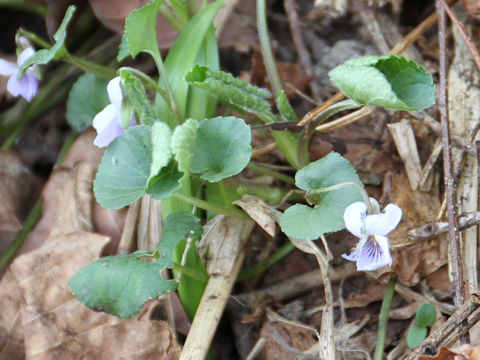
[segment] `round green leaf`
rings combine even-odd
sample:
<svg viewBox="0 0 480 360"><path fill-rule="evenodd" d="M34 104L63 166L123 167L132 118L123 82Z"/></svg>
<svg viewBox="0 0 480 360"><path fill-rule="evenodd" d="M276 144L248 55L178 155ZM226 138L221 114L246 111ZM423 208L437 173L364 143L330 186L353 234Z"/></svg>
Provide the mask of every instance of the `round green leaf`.
<svg viewBox="0 0 480 360"><path fill-rule="evenodd" d="M97 200L104 208L113 209L121 208L134 202L145 194L145 189L150 173L150 165L152 161L152 149L150 128L145 125L138 125L127 129L124 134L113 141L108 147L105 152L98 170L94 184L94 192Z"/></svg>
<svg viewBox="0 0 480 360"><path fill-rule="evenodd" d="M350 60L330 71L329 75L341 90L349 97L361 105L369 104L395 110L422 110L435 104L435 87L432 76L421 66L403 57L391 54L387 56L369 56Z"/></svg>
<svg viewBox="0 0 480 360"><path fill-rule="evenodd" d="M425 302L420 305L417 311L416 316L416 324L419 326L432 326L436 320L436 312L435 308L432 303L428 302Z"/></svg>
<svg viewBox="0 0 480 360"><path fill-rule="evenodd" d="M220 180L237 174L243 170L249 162L251 155L251 137L250 128L242 119L233 117L218 117L204 120L199 124L196 135L190 172L195 173L200 173L202 178L211 182L216 182Z"/></svg>
<svg viewBox="0 0 480 360"><path fill-rule="evenodd" d="M297 239L306 240L313 240L318 238L323 234L340 230L345 227L343 217L344 211L347 206L356 201L362 201L360 190L353 186L346 186L335 190L323 192L317 195L317 205L312 208L301 204L297 204L287 209L282 216L279 223L284 233ZM355 170L348 161L337 153L332 152L323 158L311 163L297 172L295 179L298 188L308 191L312 191L347 182L352 182L357 184L363 186Z"/></svg>
<svg viewBox="0 0 480 360"><path fill-rule="evenodd" d="M407 336L407 342L408 346L412 349L414 349L420 345L427 336L428 332L427 328L422 326L413 325L409 330Z"/></svg>
<svg viewBox="0 0 480 360"><path fill-rule="evenodd" d="M70 280L68 284L73 294L85 305L95 311L100 311L123 318L130 317L138 313L145 302L162 294L173 290L178 286L174 280L164 280L159 273L172 260L160 257L156 262L145 262L140 259L139 255L151 255L151 253L142 251L131 254L113 256L102 258L80 269Z"/></svg>
<svg viewBox="0 0 480 360"><path fill-rule="evenodd" d="M157 245L158 250L165 258L172 259L174 249L180 241L187 238L187 237L192 239L197 240L201 237L203 230L199 218L189 212L178 212L169 214L164 222L162 235L160 240Z"/></svg>
<svg viewBox="0 0 480 360"><path fill-rule="evenodd" d="M146 188L146 193L150 195L154 198L158 200L164 199L170 196L177 190L181 187L180 181L184 174L178 171L177 165L175 161L172 161L157 174L149 179L148 184Z"/></svg>
<svg viewBox="0 0 480 360"><path fill-rule="evenodd" d="M107 92L107 80L101 79L90 73L86 73L78 78L70 91L66 106L66 116L68 124L77 132L82 132L92 124L92 121L96 114L100 112L106 106L110 103Z"/></svg>

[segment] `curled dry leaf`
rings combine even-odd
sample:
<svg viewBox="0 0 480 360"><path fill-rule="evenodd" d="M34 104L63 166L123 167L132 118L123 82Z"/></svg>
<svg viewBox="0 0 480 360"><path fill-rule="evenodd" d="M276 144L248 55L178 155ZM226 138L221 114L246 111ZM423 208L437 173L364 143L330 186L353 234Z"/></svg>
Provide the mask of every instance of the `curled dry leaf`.
<svg viewBox="0 0 480 360"><path fill-rule="evenodd" d="M241 199L234 202L234 204L238 206L244 210L266 233L272 237L276 236L275 235L275 213L274 209L269 206L262 200L254 196L250 195L244 195Z"/></svg>
<svg viewBox="0 0 480 360"><path fill-rule="evenodd" d="M439 352L436 356L429 356L423 355L419 357L419 360L476 360L480 359L480 345L474 345L466 344L453 349L449 349L444 347L441 348Z"/></svg>
<svg viewBox="0 0 480 360"><path fill-rule="evenodd" d="M477 0L462 0L463 5L464 7L470 14L471 15L477 19L480 19L480 2Z"/></svg>

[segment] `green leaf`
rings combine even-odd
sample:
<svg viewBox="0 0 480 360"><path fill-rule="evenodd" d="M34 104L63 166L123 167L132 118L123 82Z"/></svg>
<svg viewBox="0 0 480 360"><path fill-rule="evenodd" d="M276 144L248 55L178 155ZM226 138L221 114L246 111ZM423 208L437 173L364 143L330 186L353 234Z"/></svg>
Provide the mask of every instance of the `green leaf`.
<svg viewBox="0 0 480 360"><path fill-rule="evenodd" d="M187 174L190 170L193 153L195 138L198 125L197 121L193 119L187 119L183 124L176 127L173 133L171 140L171 148L177 162L179 170Z"/></svg>
<svg viewBox="0 0 480 360"><path fill-rule="evenodd" d="M160 258L154 262L141 261L142 256L152 257L156 255L145 251L138 251L132 254L104 257L80 269L70 280L68 284L73 294L85 305L95 311L100 311L123 318L130 317L138 313L145 302L177 288L177 283L172 280L165 280L160 276L160 271L167 267L171 262L170 258Z"/></svg>
<svg viewBox="0 0 480 360"><path fill-rule="evenodd" d="M166 124L162 122L155 122L152 127L151 131L152 151L152 161L151 165L150 178L151 178L159 173L161 169L167 165L172 157L172 153L170 145L172 134L170 127Z"/></svg>
<svg viewBox="0 0 480 360"><path fill-rule="evenodd" d="M200 239L203 231L199 218L189 212L179 212L168 215L164 222L164 226L161 239L157 245L158 251L167 259L172 259L174 249L181 240L188 238L195 240ZM173 267L173 262L169 265Z"/></svg>
<svg viewBox="0 0 480 360"><path fill-rule="evenodd" d="M158 117L145 91L145 89L142 83L138 78L128 71L121 69L119 73L122 79L122 88L125 94L125 99L134 106L137 119L142 123L150 125L157 121ZM122 120L122 125L128 126L130 121L130 115L128 115L125 120L127 123L123 125L123 117Z"/></svg>
<svg viewBox="0 0 480 360"><path fill-rule="evenodd" d="M181 187L180 181L184 174L178 170L177 165L175 161L171 161L167 166L162 168L160 172L156 175L150 178L146 189L146 193L150 195L154 198L158 200L164 199L170 196L177 190Z"/></svg>
<svg viewBox="0 0 480 360"><path fill-rule="evenodd" d="M407 336L407 345L412 349L414 349L418 347L423 341L427 336L428 332L427 328L422 326L413 325L409 330Z"/></svg>
<svg viewBox="0 0 480 360"><path fill-rule="evenodd" d="M230 74L221 71L209 69L205 66L195 65L191 72L188 73L185 78L191 85L204 89L218 97L219 101L229 106L238 111L255 113L258 112L267 112L270 108L270 104L265 99L272 97L269 91L248 84L242 80L234 77Z"/></svg>
<svg viewBox="0 0 480 360"><path fill-rule="evenodd" d="M283 121L294 122L298 122L298 117L294 110L290 104L284 90L282 90L276 100L276 105L278 110L279 110L281 117Z"/></svg>
<svg viewBox="0 0 480 360"><path fill-rule="evenodd" d="M218 117L204 120L199 125L196 134L191 167L190 171L194 173L200 173L202 178L211 182L216 182L220 180L237 174L243 170L249 162L251 155L251 135L250 128L242 119L233 117Z"/></svg>
<svg viewBox="0 0 480 360"><path fill-rule="evenodd" d="M436 312L435 308L433 304L429 302L425 302L420 305L417 311L416 316L416 324L419 326L431 326L435 323L436 319Z"/></svg>
<svg viewBox="0 0 480 360"><path fill-rule="evenodd" d="M67 121L74 131L81 132L90 126L95 115L101 111L106 106L110 103L106 89L108 82L107 80L101 79L92 74L87 73L79 77L72 87L70 91L66 106L66 115Z"/></svg>
<svg viewBox="0 0 480 360"><path fill-rule="evenodd" d="M361 105L369 104L396 110L423 110L435 104L435 87L432 76L421 66L403 57L391 54L387 56L369 56L350 60L330 71L329 75L341 90L349 97Z"/></svg>
<svg viewBox="0 0 480 360"><path fill-rule="evenodd" d="M150 128L145 125L139 125L128 128L123 135L114 140L108 147L105 152L94 182L94 190L97 201L105 208L112 209L118 209L137 201L145 192L145 187L150 174L150 165L152 161L152 149Z"/></svg>
<svg viewBox="0 0 480 360"><path fill-rule="evenodd" d="M34 64L39 65L47 64L54 59L63 57L67 52L64 44L67 34L66 30L68 25L71 20L76 9L75 5L70 5L67 10L61 24L60 25L53 37L56 42L50 49L44 49L37 51L34 55L27 59L20 69L18 75L18 79L21 79L28 68Z"/></svg>
<svg viewBox="0 0 480 360"><path fill-rule="evenodd" d="M151 3L146 5L141 8L132 11L125 21L125 34L130 54L134 57L141 52L146 52L151 54L158 53L158 45L156 35L156 19L158 10L163 0L155 0Z"/></svg>
<svg viewBox="0 0 480 360"><path fill-rule="evenodd" d="M345 227L343 217L345 208L353 202L362 200L362 196L358 189L353 186L346 186L335 190L322 192L316 195L317 205L313 207L297 204L287 209L280 219L279 223L284 233L293 238L304 240L313 240L318 238L323 234L340 230ZM323 158L311 163L297 172L295 178L297 187L310 192L346 182L353 182L363 186L355 170L348 161L337 153L332 152Z"/></svg>
<svg viewBox="0 0 480 360"><path fill-rule="evenodd" d="M131 52L128 45L127 39L125 34L123 34L122 37L120 45L119 46L119 50L116 59L118 63L122 62L125 58L129 56Z"/></svg>
<svg viewBox="0 0 480 360"><path fill-rule="evenodd" d="M167 1L169 2L179 19L182 23L187 23L189 19L188 7L187 6L186 2L182 0L171 0Z"/></svg>
<svg viewBox="0 0 480 360"><path fill-rule="evenodd" d="M218 0L203 7L187 24L169 51L164 63L165 69L168 75L169 81L181 113L186 114L187 106L189 85L185 79L185 76L192 68L202 47L204 39L210 28L212 20L223 2L223 0ZM173 120L173 116L169 110L167 105L160 96L156 96L156 106L157 112L160 116L164 116L163 120L171 125L176 125L176 120Z"/></svg>

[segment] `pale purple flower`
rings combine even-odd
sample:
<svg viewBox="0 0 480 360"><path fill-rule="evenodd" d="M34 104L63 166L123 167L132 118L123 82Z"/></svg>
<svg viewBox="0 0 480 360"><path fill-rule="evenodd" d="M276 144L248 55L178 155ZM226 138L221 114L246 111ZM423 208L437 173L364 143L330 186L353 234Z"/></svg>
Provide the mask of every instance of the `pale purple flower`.
<svg viewBox="0 0 480 360"><path fill-rule="evenodd" d="M93 120L93 126L97 131L97 136L94 141L94 145L98 147L106 147L116 138L124 133L121 123L121 110L123 98L121 83L121 77L115 77L107 84L107 91L111 104L107 105L104 109L95 116ZM133 115L129 126L135 125L135 121Z"/></svg>
<svg viewBox="0 0 480 360"><path fill-rule="evenodd" d="M367 205L363 202L355 202L347 207L344 213L344 219L346 228L354 235L360 239L355 249L349 255L345 254L341 255L346 259L352 261L356 261L358 271L372 271L388 265L392 265L392 259L389 247L389 241L386 235L396 228L402 216L402 212L401 208L393 204L389 204L385 207L384 211L373 214L367 214ZM379 211L379 206L375 206Z"/></svg>
<svg viewBox="0 0 480 360"><path fill-rule="evenodd" d="M39 82L37 75L35 73L35 65L28 68L23 76L20 80L17 79L20 68L26 61L30 57L35 54L34 48L28 47L20 53L17 59L17 63L12 63L2 59L0 59L0 75L6 76L10 76L7 85L7 90L14 96L21 96L28 101L30 101L38 94Z"/></svg>

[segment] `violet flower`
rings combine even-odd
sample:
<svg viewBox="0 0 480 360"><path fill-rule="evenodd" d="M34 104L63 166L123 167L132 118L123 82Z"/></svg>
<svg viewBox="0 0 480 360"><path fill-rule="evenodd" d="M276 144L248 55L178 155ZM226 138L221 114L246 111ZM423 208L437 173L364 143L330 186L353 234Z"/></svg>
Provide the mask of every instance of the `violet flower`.
<svg viewBox="0 0 480 360"><path fill-rule="evenodd" d="M121 123L121 111L123 96L120 81L121 83L121 77L115 77L107 84L107 91L111 104L107 105L104 109L95 116L93 120L93 126L97 131L97 135L94 141L94 145L101 148L107 146L116 138L124 133ZM129 126L136 124L133 114Z"/></svg>
<svg viewBox="0 0 480 360"><path fill-rule="evenodd" d="M5 76L10 76L7 85L7 89L14 97L21 96L28 101L30 101L37 95L39 86L39 80L35 72L35 65L28 68L23 76L20 80L17 79L20 68L26 61L29 58L35 54L34 48L28 47L24 50L23 50L17 58L17 63L12 63L2 59L0 59L0 75Z"/></svg>
<svg viewBox="0 0 480 360"><path fill-rule="evenodd" d="M356 202L348 206L344 213L344 219L346 228L354 235L360 239L355 249L349 255L345 254L341 255L346 259L352 261L356 261L358 271L372 271L388 265L392 265L392 259L389 247L389 241L386 235L394 229L399 223L402 216L402 212L401 208L393 204L388 204L382 213L376 200L372 199L374 203L372 207L376 208L376 213L372 214L367 214L367 205L363 202Z"/></svg>

